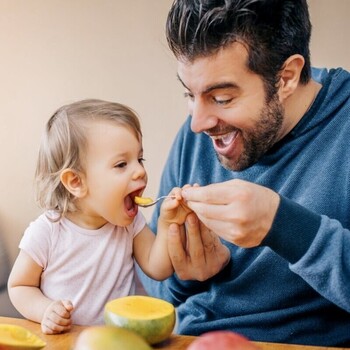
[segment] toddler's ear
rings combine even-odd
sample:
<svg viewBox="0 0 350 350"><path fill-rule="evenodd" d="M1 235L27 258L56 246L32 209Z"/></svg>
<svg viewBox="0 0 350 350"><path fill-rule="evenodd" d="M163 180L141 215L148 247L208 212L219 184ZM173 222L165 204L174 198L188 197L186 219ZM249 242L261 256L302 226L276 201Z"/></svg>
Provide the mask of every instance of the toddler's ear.
<svg viewBox="0 0 350 350"><path fill-rule="evenodd" d="M64 186L73 196L77 198L81 198L85 196L87 191L87 189L84 180L75 170L68 168L61 172L60 178L61 182Z"/></svg>

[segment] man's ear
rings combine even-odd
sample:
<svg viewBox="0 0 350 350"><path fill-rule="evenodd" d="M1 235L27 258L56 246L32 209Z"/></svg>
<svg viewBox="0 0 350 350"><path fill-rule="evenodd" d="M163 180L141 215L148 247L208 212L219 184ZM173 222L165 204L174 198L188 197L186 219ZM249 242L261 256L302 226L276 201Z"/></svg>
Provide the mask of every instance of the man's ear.
<svg viewBox="0 0 350 350"><path fill-rule="evenodd" d="M296 54L291 56L285 61L284 65L280 74L279 89L278 94L279 92L280 101L283 101L293 94L297 87L300 81L301 72L305 62L304 57L299 54Z"/></svg>
<svg viewBox="0 0 350 350"><path fill-rule="evenodd" d="M64 186L73 196L77 198L81 198L85 196L87 191L86 185L83 177L74 170L67 168L61 172L60 178L61 182Z"/></svg>

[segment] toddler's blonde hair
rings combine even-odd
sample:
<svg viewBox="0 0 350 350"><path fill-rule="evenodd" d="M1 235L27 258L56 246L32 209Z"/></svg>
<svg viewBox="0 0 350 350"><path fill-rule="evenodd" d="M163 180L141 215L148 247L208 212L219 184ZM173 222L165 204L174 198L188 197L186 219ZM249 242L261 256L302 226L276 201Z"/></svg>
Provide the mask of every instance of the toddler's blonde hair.
<svg viewBox="0 0 350 350"><path fill-rule="evenodd" d="M76 207L74 203L74 198L71 194L63 185L60 180L60 176L62 171L69 168L79 173L84 172L84 163L83 159L87 144L85 125L91 121L113 121L122 126L127 127L134 132L135 136L140 140L142 136L140 122L135 112L130 108L122 104L95 99L87 99L63 106L54 113L47 123L40 147L35 176L36 201L42 209L55 211L59 218L69 211L75 211Z"/></svg>

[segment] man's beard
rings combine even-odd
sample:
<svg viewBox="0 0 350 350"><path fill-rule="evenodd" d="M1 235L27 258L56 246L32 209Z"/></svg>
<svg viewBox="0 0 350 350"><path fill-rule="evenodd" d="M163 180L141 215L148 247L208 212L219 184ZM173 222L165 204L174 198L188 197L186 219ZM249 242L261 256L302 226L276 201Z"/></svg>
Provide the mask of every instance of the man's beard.
<svg viewBox="0 0 350 350"><path fill-rule="evenodd" d="M278 139L284 118L284 111L283 107L279 101L277 94L274 94L270 100L266 102L260 113L260 117L255 126L254 130L245 131L239 130L243 141L243 151L237 160L230 159L219 154L216 155L223 167L229 170L237 171L241 171L255 164L278 140Z"/></svg>

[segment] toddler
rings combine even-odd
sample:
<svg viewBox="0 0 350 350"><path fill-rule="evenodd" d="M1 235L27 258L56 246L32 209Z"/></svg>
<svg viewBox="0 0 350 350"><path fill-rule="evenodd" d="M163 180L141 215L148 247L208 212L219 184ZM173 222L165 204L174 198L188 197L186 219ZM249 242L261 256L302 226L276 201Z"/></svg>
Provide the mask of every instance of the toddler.
<svg viewBox="0 0 350 350"><path fill-rule="evenodd" d="M167 248L167 232L171 222L183 225L189 210L181 200L181 189L175 187L170 194L173 198L165 199L162 205L157 235L150 230L134 201L135 196L141 196L147 184L147 176L143 163L142 135L138 118L131 109L121 104L97 100L83 100L60 108L49 120L40 148L36 171L37 202L46 211L28 226L19 245L20 251L9 278L8 284L11 301L24 317L40 323L42 331L47 334L61 333L70 329L71 324L86 325L102 324L104 305L109 300L135 293L135 283L134 258L146 274L152 278L162 280L170 276L173 271Z"/></svg>

